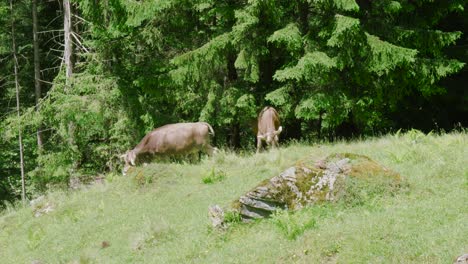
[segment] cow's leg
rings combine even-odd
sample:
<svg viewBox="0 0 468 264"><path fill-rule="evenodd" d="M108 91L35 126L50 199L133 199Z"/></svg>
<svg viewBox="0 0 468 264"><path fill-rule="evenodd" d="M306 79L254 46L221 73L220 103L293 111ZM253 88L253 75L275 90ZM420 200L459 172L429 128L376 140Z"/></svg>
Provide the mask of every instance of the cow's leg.
<svg viewBox="0 0 468 264"><path fill-rule="evenodd" d="M272 143L273 148L279 148L279 144L277 139L274 139Z"/></svg>
<svg viewBox="0 0 468 264"><path fill-rule="evenodd" d="M262 146L262 140L261 138L257 136L257 148L256 153L259 153Z"/></svg>
<svg viewBox="0 0 468 264"><path fill-rule="evenodd" d="M190 158L190 163L192 163L192 164L200 161L199 151L195 151L189 154Z"/></svg>

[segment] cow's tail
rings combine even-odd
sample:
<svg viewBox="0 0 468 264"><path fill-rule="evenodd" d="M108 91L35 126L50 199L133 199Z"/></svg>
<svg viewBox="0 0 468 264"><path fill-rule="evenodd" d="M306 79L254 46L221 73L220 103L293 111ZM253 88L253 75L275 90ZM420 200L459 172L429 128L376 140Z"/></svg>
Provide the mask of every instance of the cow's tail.
<svg viewBox="0 0 468 264"><path fill-rule="evenodd" d="M201 122L204 124L208 127L209 131L209 134L213 136L215 136L215 133L211 125L205 122Z"/></svg>

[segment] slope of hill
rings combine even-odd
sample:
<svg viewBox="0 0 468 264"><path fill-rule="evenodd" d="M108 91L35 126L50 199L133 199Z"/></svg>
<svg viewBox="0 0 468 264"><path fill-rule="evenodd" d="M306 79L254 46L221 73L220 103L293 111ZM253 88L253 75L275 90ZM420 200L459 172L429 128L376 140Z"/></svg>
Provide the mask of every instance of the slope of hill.
<svg viewBox="0 0 468 264"><path fill-rule="evenodd" d="M310 146L296 142L277 150L256 155L252 153L239 155L223 152L210 159L206 158L198 164L151 164L146 167L138 167L129 176L108 175L106 182L80 191L52 192L35 207L9 208L0 215L0 258L3 263L30 263L36 260L42 263L273 263L396 263L451 263L455 257L468 252L468 137L465 132L442 135L425 135L416 131L405 133L349 143L343 142ZM401 174L408 186L394 196L376 196L364 201L310 207L294 213L280 212L269 219L247 224L235 223L225 232L215 231L210 226L207 210L210 205L217 204L225 206L261 181L276 175L306 155L322 158L333 152L350 152L366 155ZM33 213L42 207L49 207L54 209L38 217ZM366 195L365 185L361 191Z"/></svg>

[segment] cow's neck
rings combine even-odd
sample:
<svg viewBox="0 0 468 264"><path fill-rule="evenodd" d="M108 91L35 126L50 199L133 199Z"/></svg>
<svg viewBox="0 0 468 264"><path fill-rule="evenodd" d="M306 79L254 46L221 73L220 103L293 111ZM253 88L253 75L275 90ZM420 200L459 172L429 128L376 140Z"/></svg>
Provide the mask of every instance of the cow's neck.
<svg viewBox="0 0 468 264"><path fill-rule="evenodd" d="M142 151L143 147L142 145L138 145L132 150L135 154L136 155L137 155Z"/></svg>

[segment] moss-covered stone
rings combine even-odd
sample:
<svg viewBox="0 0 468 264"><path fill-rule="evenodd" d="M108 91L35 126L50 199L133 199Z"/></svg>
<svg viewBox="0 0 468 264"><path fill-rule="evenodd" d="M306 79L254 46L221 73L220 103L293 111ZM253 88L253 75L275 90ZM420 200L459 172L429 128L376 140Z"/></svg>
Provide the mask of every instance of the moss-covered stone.
<svg viewBox="0 0 468 264"><path fill-rule="evenodd" d="M396 191L401 185L401 178L399 174L362 155L350 153L339 153L330 155L323 160L315 160L308 158L297 162L295 166L288 168L279 175L262 182L235 201L228 210L238 212L242 219L246 221L251 219L267 217L275 211L281 209L297 210L307 205L326 202L343 201L350 204L359 204L373 196Z"/></svg>

